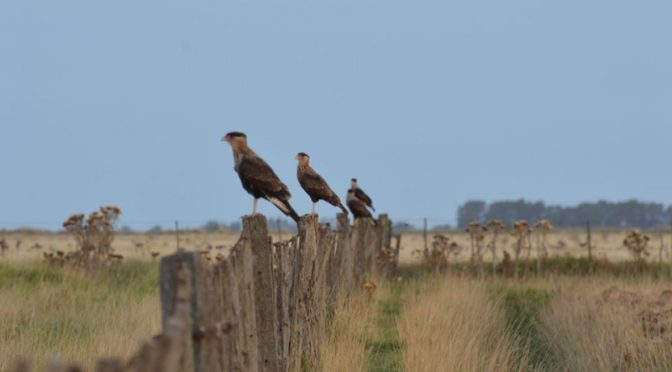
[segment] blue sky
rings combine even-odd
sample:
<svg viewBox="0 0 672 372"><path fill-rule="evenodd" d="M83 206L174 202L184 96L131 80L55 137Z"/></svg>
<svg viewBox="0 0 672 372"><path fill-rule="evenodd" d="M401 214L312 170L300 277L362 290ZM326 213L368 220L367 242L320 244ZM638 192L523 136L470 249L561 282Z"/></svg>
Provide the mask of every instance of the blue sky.
<svg viewBox="0 0 672 372"><path fill-rule="evenodd" d="M219 140L230 129L247 132L251 146L270 163L293 192L292 203L301 214L309 211L310 202L296 181L294 155L301 150L310 154L315 168L343 195L351 177L358 177L379 208L397 219L429 217L437 222L454 222L456 206L473 197L488 200L522 198L564 204L600 199L620 200L630 198L672 203L669 144L672 139L671 1L457 1L342 0L228 1L119 0L115 2L26 0L0 3L0 226L31 225L54 228L73 211L89 211L106 202L120 205L124 212L122 223L139 227L178 220L195 225L211 219L231 221L251 210L251 200L238 184L229 147ZM261 211L271 217L279 214L271 205L261 202ZM331 217L337 210L321 204L317 212Z"/></svg>

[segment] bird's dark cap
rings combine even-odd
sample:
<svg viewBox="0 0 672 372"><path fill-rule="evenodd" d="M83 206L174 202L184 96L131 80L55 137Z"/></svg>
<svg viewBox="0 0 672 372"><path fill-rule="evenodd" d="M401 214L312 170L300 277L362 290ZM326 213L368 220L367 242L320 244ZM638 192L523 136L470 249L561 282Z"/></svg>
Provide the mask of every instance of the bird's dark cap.
<svg viewBox="0 0 672 372"><path fill-rule="evenodd" d="M303 152L299 152L297 155L297 156L302 157L309 157L309 155L307 153Z"/></svg>
<svg viewBox="0 0 672 372"><path fill-rule="evenodd" d="M240 132L234 132L236 131L227 133L223 139L225 140L235 138L247 138L247 137L244 133Z"/></svg>
<svg viewBox="0 0 672 372"><path fill-rule="evenodd" d="M357 182L357 179L356 178L352 178L351 181L353 182Z"/></svg>

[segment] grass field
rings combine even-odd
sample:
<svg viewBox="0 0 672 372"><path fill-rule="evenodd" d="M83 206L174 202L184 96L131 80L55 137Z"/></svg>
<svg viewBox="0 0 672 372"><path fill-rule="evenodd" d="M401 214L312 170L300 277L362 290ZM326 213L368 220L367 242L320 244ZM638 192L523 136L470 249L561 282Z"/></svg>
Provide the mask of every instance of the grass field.
<svg viewBox="0 0 672 372"><path fill-rule="evenodd" d="M352 323L334 322L332 333L349 335L347 344L336 347L331 343L326 353L330 355L358 355L346 365L350 371L655 371L672 370L672 285L666 280L601 276L586 278L563 276L553 280L533 279L518 281L481 281L452 276L417 276L418 269L412 269L401 283L381 286L364 313L361 307L343 308L337 312L337 319L355 319ZM343 358L329 358L324 371L336 370Z"/></svg>
<svg viewBox="0 0 672 372"><path fill-rule="evenodd" d="M463 249L454 260L454 268L449 275L430 275L411 252L424 248L422 234L410 233L402 235L402 266L398 279L387 283L377 280L378 287L371 295L364 291L343 301L335 313L321 351L323 371L462 371L485 370L518 371L627 371L672 370L672 291L667 241L662 240L662 254L658 256L659 240L653 232L651 246L654 253L647 257L648 265L642 270L632 265L629 253L621 244L625 232L597 232L593 237L596 259L595 274L589 277L582 232L560 231L548 235L550 271L540 278L534 276L534 249L530 261L523 263L524 279L473 279L467 268L469 241L466 233L448 233ZM42 252L54 250L72 251L75 246L68 235L54 233L6 232L0 235L9 247L0 259L0 370L6 370L16 357L27 354L40 364L51 357L80 361L89 369L96 357L108 355L129 356L141 342L159 331L158 262L150 253L171 254L176 246L174 234L119 234L113 244L115 251L126 256L122 264L87 275L73 270L49 267L41 261ZM181 247L225 254L238 238L237 234L191 232L181 234ZM504 235L499 243L504 250L511 246L514 238Z"/></svg>
<svg viewBox="0 0 672 372"><path fill-rule="evenodd" d="M91 368L97 356L130 356L142 341L160 331L160 310L158 294L158 264L150 262L129 261L113 269L101 270L92 276L55 268L51 268L42 263L25 262L9 264L0 262L0 340L0 371L8 370L13 360L20 356L30 356L40 367L48 359L53 357L85 363L84 367Z"/></svg>
<svg viewBox="0 0 672 372"><path fill-rule="evenodd" d="M54 233L35 231L0 231L0 240L4 239L8 249L0 253L0 258L11 262L40 260L43 252L62 250L66 253L75 249L72 237L65 233ZM152 259L151 251L164 255L174 252L177 246L176 235L170 231L157 233L117 233L113 245L116 252L132 259ZM189 230L180 233L180 247L190 250L210 250L215 254L220 253L225 254L238 240L240 234L226 231L208 232L201 230ZM592 233L592 251L595 258L618 262L632 260L631 253L622 245L627 230L597 230ZM582 230L556 230L548 233L547 241L548 255L552 257L566 256L577 257L587 257L586 232ZM672 262L670 251L672 244L672 234L666 230L646 231L650 238L648 262L662 261L668 263ZM408 232L401 235L400 263L418 263L420 259L416 252L424 248L423 232ZM470 244L469 235L462 231L434 232L430 231L427 238L430 249L434 234L446 235L460 246L459 254L451 257L451 261L460 262L468 261L470 256L469 248ZM502 257L502 250L512 253L515 240L511 234L502 233L497 241L499 261ZM273 239L290 237L292 233L285 231L279 232L271 231ZM530 253L531 258L536 257L534 235L532 239L533 247ZM484 256L486 261L491 261L491 253L487 250ZM527 258L527 249L520 255Z"/></svg>

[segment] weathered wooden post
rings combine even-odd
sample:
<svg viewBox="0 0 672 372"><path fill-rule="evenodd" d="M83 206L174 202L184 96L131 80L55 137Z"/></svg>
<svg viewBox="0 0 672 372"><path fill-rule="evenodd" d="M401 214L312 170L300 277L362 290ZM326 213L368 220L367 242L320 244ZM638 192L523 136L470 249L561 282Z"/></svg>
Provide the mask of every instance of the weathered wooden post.
<svg viewBox="0 0 672 372"><path fill-rule="evenodd" d="M258 347L259 367L260 371L279 372L280 364L279 359L280 355L277 343L278 337L278 323L275 286L273 280L273 253L269 238L266 218L260 214L243 218L243 231L242 238L244 242L244 249L249 249L252 253L253 285L254 299L256 314L256 327Z"/></svg>
<svg viewBox="0 0 672 372"><path fill-rule="evenodd" d="M130 372L160 371L171 372L189 371L195 369L193 339L195 335L192 328L192 308L193 298L192 281L194 277L188 264L181 260L167 260L165 265L162 261L162 279L168 283L162 282L162 308L164 316L164 325L162 333L159 337L144 343L141 349L128 363L126 370Z"/></svg>
<svg viewBox="0 0 672 372"><path fill-rule="evenodd" d="M351 238L351 248L353 251L354 262L353 263L353 277L354 287L356 288L362 285L364 275L366 271L366 245L365 247L367 229L369 221L365 220L355 220L350 238Z"/></svg>
<svg viewBox="0 0 672 372"><path fill-rule="evenodd" d="M318 242L317 238L318 232L317 216L309 216L302 217L299 223L299 249L297 249L294 265L294 275L292 281L291 301L290 308L292 312L291 318L290 355L288 366L290 371L301 370L307 363L309 371L317 367L313 364L317 357L317 353L311 332L311 324L315 324L314 307L314 273Z"/></svg>
<svg viewBox="0 0 672 372"><path fill-rule="evenodd" d="M242 319L239 318L242 311L239 290L240 286L238 277L235 270L233 261L237 259L240 247L237 247L233 249L228 258L221 261L214 266L212 281L219 305L221 309L220 321L222 326L226 331L226 335L220 339L219 350L221 364L223 371L239 371L244 369L247 352L244 347L247 341L247 336Z"/></svg>
<svg viewBox="0 0 672 372"><path fill-rule="evenodd" d="M391 223L387 214L380 214L378 221L378 225L380 230L379 243L378 241L379 247L375 257L376 261L376 270L379 275L389 278L393 275L396 268L394 266L395 259L394 252L391 247L391 242L392 234Z"/></svg>
<svg viewBox="0 0 672 372"><path fill-rule="evenodd" d="M382 229L382 240L381 244L383 249L391 249L391 244L392 234L391 223L388 214L380 214L378 222Z"/></svg>
<svg viewBox="0 0 672 372"><path fill-rule="evenodd" d="M351 238L352 231L348 219L347 215L343 213L339 213L337 216L338 223L337 238L336 244L338 253L340 256L340 263L339 284L338 295L344 295L351 292L355 285L354 276L354 270L355 260L354 251Z"/></svg>
<svg viewBox="0 0 672 372"><path fill-rule="evenodd" d="M186 324L187 329L191 330L190 335L197 334L202 326L208 307L198 295L207 288L204 269L206 265L198 253L182 251L175 254L162 258L160 266L160 288L163 331L164 335L169 331L174 315L181 311L188 311L188 315L183 320ZM203 365L205 351L200 342L193 342L191 337L186 337L183 341L183 349L186 353L183 357L185 363L181 366L184 370L205 371L208 366Z"/></svg>
<svg viewBox="0 0 672 372"><path fill-rule="evenodd" d="M233 272L237 279L238 288L237 288L240 304L240 311L237 315L236 321L240 323L243 339L241 347L242 349L241 353L244 357L243 364L245 371L259 371L258 346L256 313L256 309L254 295L254 267L252 250L243 238L234 248L231 253L231 260Z"/></svg>

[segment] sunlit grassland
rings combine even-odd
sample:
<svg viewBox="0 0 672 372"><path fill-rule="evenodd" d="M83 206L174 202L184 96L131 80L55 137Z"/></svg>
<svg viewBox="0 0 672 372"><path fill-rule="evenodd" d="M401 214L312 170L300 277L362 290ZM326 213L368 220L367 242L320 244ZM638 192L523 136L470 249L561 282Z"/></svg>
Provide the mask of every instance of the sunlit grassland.
<svg viewBox="0 0 672 372"><path fill-rule="evenodd" d="M336 310L336 319L354 319L350 322L333 322L331 332L348 332L356 336L341 346L343 358L358 354L357 363L349 366L348 371L570 371L672 371L672 284L666 279L648 275L614 275L604 272L594 276L564 275L518 280L497 279L477 280L470 277L451 275L432 275L417 267L401 269L403 281L381 285L367 307L343 307ZM326 344L324 354L339 355L331 344ZM326 364L324 371L335 370L328 367L336 364ZM369 356L365 363L362 352Z"/></svg>
<svg viewBox="0 0 672 372"><path fill-rule="evenodd" d="M104 269L92 274L50 267L40 262L23 262L10 265L0 262L0 351L0 370L6 370L17 357L27 356L39 366L52 357L80 362L90 369L98 356L129 356L138 346L141 341L157 333L160 329L160 311L158 295L158 263L130 261L113 268Z"/></svg>

